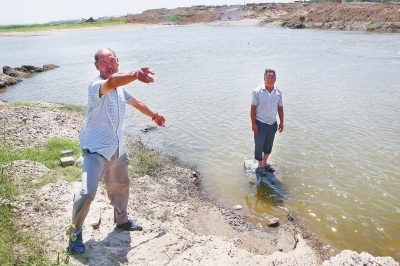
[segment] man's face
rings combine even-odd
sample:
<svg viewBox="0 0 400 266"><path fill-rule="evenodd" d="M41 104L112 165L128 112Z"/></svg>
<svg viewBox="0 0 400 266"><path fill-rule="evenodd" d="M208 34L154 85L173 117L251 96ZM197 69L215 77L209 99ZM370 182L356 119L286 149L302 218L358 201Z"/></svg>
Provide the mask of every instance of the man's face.
<svg viewBox="0 0 400 266"><path fill-rule="evenodd" d="M276 79L274 73L272 73L268 72L264 77L264 81L265 85L270 86L274 86Z"/></svg>
<svg viewBox="0 0 400 266"><path fill-rule="evenodd" d="M112 52L108 50L103 50L98 53L98 62L95 62L96 69L99 70L99 71L101 75L104 79L108 79L111 75L118 72L118 68L119 64L118 65L118 60Z"/></svg>

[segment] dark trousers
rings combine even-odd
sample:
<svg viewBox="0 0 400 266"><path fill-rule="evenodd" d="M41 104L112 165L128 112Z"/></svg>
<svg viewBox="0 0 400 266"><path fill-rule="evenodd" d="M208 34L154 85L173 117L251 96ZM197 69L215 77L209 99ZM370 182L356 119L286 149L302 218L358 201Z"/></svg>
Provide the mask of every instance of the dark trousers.
<svg viewBox="0 0 400 266"><path fill-rule="evenodd" d="M277 129L277 122L271 125L266 124L256 120L256 121L258 128L258 134L254 133L255 153L255 159L258 161L262 161L263 157L263 153L266 154L270 154L272 150L274 139Z"/></svg>

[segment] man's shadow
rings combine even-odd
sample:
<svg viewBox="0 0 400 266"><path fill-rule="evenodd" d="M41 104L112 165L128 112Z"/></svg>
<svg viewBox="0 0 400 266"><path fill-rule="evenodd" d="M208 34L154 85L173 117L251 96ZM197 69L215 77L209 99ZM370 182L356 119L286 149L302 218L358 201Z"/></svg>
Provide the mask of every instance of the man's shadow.
<svg viewBox="0 0 400 266"><path fill-rule="evenodd" d="M283 184L276 176L274 172L267 172L267 174L263 175L259 173L256 173L256 182L252 186L250 191L245 196L245 201L248 208L249 209L258 213L269 213L273 212L273 208L284 205L284 201L287 195Z"/></svg>
<svg viewBox="0 0 400 266"><path fill-rule="evenodd" d="M103 240L97 241L93 239L88 240L85 244L86 250L86 254L74 256L76 257L74 258L84 264L92 265L96 265L96 261L91 261L91 252L95 249L97 254L100 253L107 257L109 261L105 261L103 256L103 262L109 265L118 265L125 264L129 263L127 255L132 250L143 244L144 244L154 239L164 236L167 232L167 230L163 230L157 234L149 234L147 239L139 243L134 246L131 246L131 235L139 232L133 232L121 230L116 228L107 235ZM117 249L117 256L113 256L116 252Z"/></svg>
<svg viewBox="0 0 400 266"><path fill-rule="evenodd" d="M284 185L276 176L274 172L267 172L266 175L262 175L258 173L256 173L257 182L255 184L260 191L260 195L265 194L263 195L271 197L278 203L283 203L283 201L286 196Z"/></svg>

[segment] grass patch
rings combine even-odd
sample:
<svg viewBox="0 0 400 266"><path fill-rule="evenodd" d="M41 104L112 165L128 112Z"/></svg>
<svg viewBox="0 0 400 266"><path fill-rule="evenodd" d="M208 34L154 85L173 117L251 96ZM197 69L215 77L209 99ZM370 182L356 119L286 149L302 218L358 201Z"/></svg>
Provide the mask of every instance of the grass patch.
<svg viewBox="0 0 400 266"><path fill-rule="evenodd" d="M381 29L383 27L382 23L378 23L374 21L371 20L366 26L366 30L368 31L372 31Z"/></svg>
<svg viewBox="0 0 400 266"><path fill-rule="evenodd" d="M146 149L145 145L141 145L134 150L135 151L130 152L129 159L130 160L129 173L131 177L140 177L146 175L152 175L158 169L163 165L163 160L159 154L153 151Z"/></svg>
<svg viewBox="0 0 400 266"><path fill-rule="evenodd" d="M290 20L286 20L286 19L282 22L281 26L286 26L290 23L292 22Z"/></svg>
<svg viewBox="0 0 400 266"><path fill-rule="evenodd" d="M81 181L82 172L82 168L71 166L73 167L65 167L65 168L60 166L56 168L56 170L42 176L40 178L35 184L29 184L30 186L35 187L40 187L46 184L50 183L54 183L58 180L62 179L70 183L75 182Z"/></svg>
<svg viewBox="0 0 400 266"><path fill-rule="evenodd" d="M12 103L11 106L16 107L29 107L34 108L36 107L34 103L26 102L14 102L16 103Z"/></svg>
<svg viewBox="0 0 400 266"><path fill-rule="evenodd" d="M168 21L177 22L175 21L179 21L186 15L182 14L174 13L176 14L171 14L166 17L166 20Z"/></svg>
<svg viewBox="0 0 400 266"><path fill-rule="evenodd" d="M74 167L61 168L59 160L61 155L60 154L62 150L72 149L75 155L80 155L80 150L76 141L58 138L53 138L46 143L43 149L26 149L21 151L5 145L0 147L0 243L0 265L61 265L51 261L47 256L46 245L35 232L21 232L15 222L16 217L13 211L12 205L17 197L19 192L12 180L6 173L7 168L13 160L28 160L40 162L51 169L58 169L52 173L41 178L40 184L43 184L56 181L60 174L72 181L80 178L81 169ZM23 187L25 194L33 185L30 183Z"/></svg>
<svg viewBox="0 0 400 266"><path fill-rule="evenodd" d="M10 206L1 203L0 208L0 265L7 265L11 261L13 252L12 251L12 245L9 244L14 242L12 238L13 236L13 222L11 208ZM3 198L2 192L0 192L0 197ZM0 181L2 186L4 186L4 182ZM8 183L7 186L11 186ZM0 176L1 178L1 173Z"/></svg>
<svg viewBox="0 0 400 266"><path fill-rule="evenodd" d="M89 22L91 23L85 22L81 22L61 23L63 24L57 23L34 24L20 25L12 25L0 26L0 33L11 32L29 32L53 30L70 29L74 29L92 27L98 27L115 25L126 24L126 18L118 18L116 19L112 19L105 21Z"/></svg>
<svg viewBox="0 0 400 266"><path fill-rule="evenodd" d="M3 201L0 205L0 265L55 265L47 257L45 248L45 243L43 243L37 238L28 233L21 233L16 226L14 220L16 219L12 211L11 204L5 202L5 201L12 202L14 195L15 188L12 182L2 171L0 174L0 197Z"/></svg>
<svg viewBox="0 0 400 266"><path fill-rule="evenodd" d="M83 116L86 112L86 108L85 106L81 106L71 105L66 104L58 108L58 110L63 111L69 113L74 113L83 114Z"/></svg>
<svg viewBox="0 0 400 266"><path fill-rule="evenodd" d="M82 169L78 167L68 167L64 168L61 168L60 174L64 180L65 179L68 182L72 183L73 182L81 181L82 173ZM59 179L60 176L58 175L54 176L53 174L53 178L50 180L54 180L54 181L50 181L53 182L56 180ZM46 182L49 183L51 183L50 182Z"/></svg>
<svg viewBox="0 0 400 266"><path fill-rule="evenodd" d="M86 113L86 108L85 106L81 106L69 104L61 104L60 106L52 107L40 106L40 103L39 105L31 102L14 102L16 103L12 103L11 106L16 107L25 107L42 109L47 110L56 110L54 109L68 113L75 113L83 115Z"/></svg>
<svg viewBox="0 0 400 266"><path fill-rule="evenodd" d="M21 151L21 150L18 151L12 148L4 146L0 148L0 163L10 162L17 160L29 160L39 162L43 164L50 169L54 169L60 165L60 155L61 151L70 149L73 150L75 155L80 155L80 149L77 141L59 138L53 138L48 141L45 145L44 150L29 148Z"/></svg>
<svg viewBox="0 0 400 266"><path fill-rule="evenodd" d="M13 233L13 252L11 256L9 261L5 264L0 265L55 265L47 256L46 246L45 242L35 237L34 233L23 233L18 231L16 228Z"/></svg>

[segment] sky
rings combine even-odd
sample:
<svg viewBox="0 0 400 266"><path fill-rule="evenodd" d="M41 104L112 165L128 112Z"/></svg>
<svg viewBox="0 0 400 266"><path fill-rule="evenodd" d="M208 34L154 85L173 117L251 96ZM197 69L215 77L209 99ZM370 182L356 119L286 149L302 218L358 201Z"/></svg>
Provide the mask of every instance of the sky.
<svg viewBox="0 0 400 266"><path fill-rule="evenodd" d="M0 25L23 24L45 23L53 21L88 18L92 17L95 19L99 17L110 16L122 16L129 13L132 14L140 13L145 10L159 8L173 8L197 5L231 5L251 3L285 2L289 2L289 0L226 0L146 0L142 1L134 0L43 0L0 0Z"/></svg>

